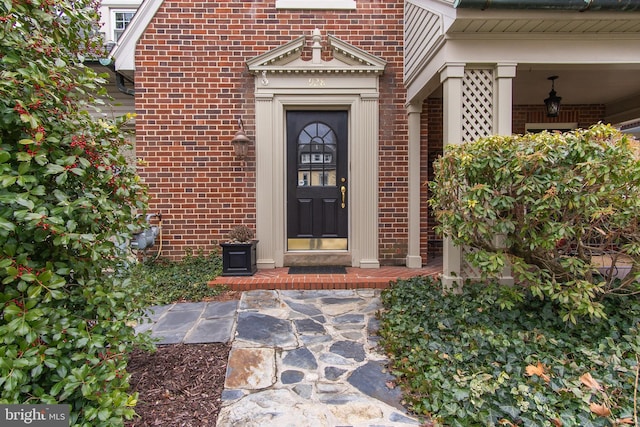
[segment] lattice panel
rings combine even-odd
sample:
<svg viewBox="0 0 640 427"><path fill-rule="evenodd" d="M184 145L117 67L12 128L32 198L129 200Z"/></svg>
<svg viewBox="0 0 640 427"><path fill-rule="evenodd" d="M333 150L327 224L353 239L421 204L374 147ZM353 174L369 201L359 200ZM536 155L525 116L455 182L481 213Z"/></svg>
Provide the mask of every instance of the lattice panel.
<svg viewBox="0 0 640 427"><path fill-rule="evenodd" d="M462 136L463 142L470 142L493 133L493 70L489 69L466 69L463 80L463 111Z"/></svg>

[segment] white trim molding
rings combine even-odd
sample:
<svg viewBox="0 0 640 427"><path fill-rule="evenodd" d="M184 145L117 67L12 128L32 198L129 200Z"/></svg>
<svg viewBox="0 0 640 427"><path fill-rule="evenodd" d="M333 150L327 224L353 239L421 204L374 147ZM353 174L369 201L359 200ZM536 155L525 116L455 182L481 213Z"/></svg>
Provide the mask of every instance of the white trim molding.
<svg viewBox="0 0 640 427"><path fill-rule="evenodd" d="M356 0L321 0L317 1L311 0L276 0L276 9L313 9L336 10L356 10Z"/></svg>
<svg viewBox="0 0 640 427"><path fill-rule="evenodd" d="M534 133L544 131L568 131L576 129L579 123L575 122L558 123L552 122L545 122L543 123L525 123L525 131Z"/></svg>
<svg viewBox="0 0 640 427"><path fill-rule="evenodd" d="M339 255L350 255L352 267L379 268L378 192L379 76L384 69L384 61L335 38L328 38L334 53L332 61L323 61L314 55L315 60L303 61L299 52L306 47L304 36L247 61L248 69L255 77L256 116L255 120L256 170L256 214L258 246L258 268L284 267L286 250L286 110L342 110L348 112L348 140L350 212L349 225L349 248ZM312 40L312 50L319 45L319 32L315 30ZM337 255L323 251L313 256Z"/></svg>

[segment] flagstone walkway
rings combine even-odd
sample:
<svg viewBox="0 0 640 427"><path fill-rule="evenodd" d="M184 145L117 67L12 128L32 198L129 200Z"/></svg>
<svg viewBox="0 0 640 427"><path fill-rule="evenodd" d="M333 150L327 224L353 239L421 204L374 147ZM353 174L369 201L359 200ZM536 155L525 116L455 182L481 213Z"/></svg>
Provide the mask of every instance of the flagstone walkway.
<svg viewBox="0 0 640 427"><path fill-rule="evenodd" d="M255 290L242 293L240 301L184 303L153 308L152 323L141 324L137 330L151 330L152 335L160 339L159 344L222 342L232 342L223 394L223 407L218 417L217 427L388 427L419 426L419 422L406 413L400 402L402 394L386 368L387 360L377 347L378 311L381 307L379 289L355 289L351 290Z"/></svg>
<svg viewBox="0 0 640 427"><path fill-rule="evenodd" d="M419 422L408 415L400 403L401 395L399 388L394 388L393 377L386 372L386 358L376 350L378 324L376 313L380 308L379 290L360 289L356 290L316 290L286 291L270 290L246 292L242 295L238 309L236 332L229 358L225 388L222 396L224 405L217 422L218 427L238 426L249 427L354 426L418 426Z"/></svg>

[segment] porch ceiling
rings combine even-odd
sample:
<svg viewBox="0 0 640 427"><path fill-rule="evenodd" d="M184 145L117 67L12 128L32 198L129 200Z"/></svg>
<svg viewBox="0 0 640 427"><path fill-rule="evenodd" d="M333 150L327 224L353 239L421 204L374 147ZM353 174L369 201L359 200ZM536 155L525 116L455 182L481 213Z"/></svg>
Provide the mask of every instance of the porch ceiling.
<svg viewBox="0 0 640 427"><path fill-rule="evenodd" d="M616 124L632 120L640 121L640 71L636 69L604 69L600 67L583 66L579 69L565 65L533 64L519 64L517 68L517 74L513 81L513 105L527 105L544 104L544 99L548 97L551 86L548 77L554 75L559 76L555 83L555 89L558 96L562 97L562 104L604 104L607 116L605 121ZM437 98L442 96L441 87L429 96Z"/></svg>
<svg viewBox="0 0 640 427"><path fill-rule="evenodd" d="M606 106L607 121L618 123L640 118L640 19L640 12L634 11L591 10L583 12L575 10L516 10L493 8L485 10L477 8L463 9L454 7L454 0L406 0L405 18L411 31L405 32L405 80L407 84L409 100L426 96L440 96L439 70L445 63L463 63L475 65L503 63L517 64L516 75L513 81L513 104L542 104L552 88L548 76L557 75L555 89L563 104L602 104Z"/></svg>
<svg viewBox="0 0 640 427"><path fill-rule="evenodd" d="M640 13L618 12L588 12L566 11L531 11L495 10L485 11L481 10L457 9L454 21L447 31L451 33L500 33L523 34L539 33L552 34L575 34L579 35L592 34L637 34L640 30Z"/></svg>
<svg viewBox="0 0 640 427"><path fill-rule="evenodd" d="M540 36L547 37L550 43L559 38L578 38L636 37L640 32L640 13L616 12L607 12L545 11L483 10L457 9L455 19L446 32L450 38L479 36L484 37L501 37L526 38ZM635 103L640 108L640 63L611 65L607 64L594 65L582 64L578 67L574 64L528 64L520 62L517 68L517 75L514 81L514 104L530 104L541 103L547 96L550 89L550 82L546 79L552 75L557 75L556 90L566 104L605 104L608 108L608 114L616 114ZM594 60L597 61L597 53L594 51ZM637 55L640 62L640 48Z"/></svg>
<svg viewBox="0 0 640 427"><path fill-rule="evenodd" d="M635 117L640 117L640 69L630 67L626 69L607 68L596 66L583 65L579 68L560 64L551 65L547 64L519 64L513 87L513 98L514 104L543 104L543 100L547 97L551 87L548 77L554 75L559 77L555 82L555 88L557 95L562 97L562 104L606 104L607 115L615 116L627 110L636 109ZM627 120L634 117L620 117L617 121Z"/></svg>

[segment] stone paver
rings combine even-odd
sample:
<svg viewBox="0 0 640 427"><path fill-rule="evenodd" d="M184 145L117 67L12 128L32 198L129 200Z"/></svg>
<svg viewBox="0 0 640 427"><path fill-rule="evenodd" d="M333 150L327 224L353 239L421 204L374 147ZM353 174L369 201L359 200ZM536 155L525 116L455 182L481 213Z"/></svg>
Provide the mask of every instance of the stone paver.
<svg viewBox="0 0 640 427"><path fill-rule="evenodd" d="M366 289L352 290L310 291L252 291L244 293L238 306L236 330L228 363L222 409L218 417L217 426L270 427L304 426L323 427L347 426L356 427L382 427L418 426L419 422L408 415L400 403L401 396L399 389L389 389L394 380L385 370L386 357L377 352L375 332L378 324L374 314L380 309L379 291Z"/></svg>
<svg viewBox="0 0 640 427"><path fill-rule="evenodd" d="M238 301L229 301L225 302L214 302L180 303L152 307L147 310L147 316L149 321L136 326L136 331L140 332L151 331L151 337L158 339L158 344L197 343L225 343L230 342L233 336L236 320Z"/></svg>
<svg viewBox="0 0 640 427"><path fill-rule="evenodd" d="M211 319L205 318L201 318L198 322L185 336L183 340L184 344L219 343L229 342L232 335L233 328L235 325L235 320L232 316L227 318L217 318Z"/></svg>

